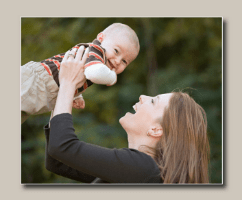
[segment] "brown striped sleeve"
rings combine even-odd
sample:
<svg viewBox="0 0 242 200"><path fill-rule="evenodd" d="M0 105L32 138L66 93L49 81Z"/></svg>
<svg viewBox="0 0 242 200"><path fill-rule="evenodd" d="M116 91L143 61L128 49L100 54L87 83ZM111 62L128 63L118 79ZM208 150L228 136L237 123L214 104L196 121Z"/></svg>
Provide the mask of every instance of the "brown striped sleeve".
<svg viewBox="0 0 242 200"><path fill-rule="evenodd" d="M101 43L97 40L96 39L91 43L80 43L76 45L72 48L70 50L74 48L80 49L78 48L83 45L85 48L89 47L89 56L86 61L85 68L94 64L101 63L106 64L105 49L101 47ZM53 76L53 78L58 86L59 88L59 72L61 63L64 57L65 53L62 53L41 61L41 63L45 69L46 69L49 74L49 75ZM87 80L83 86L76 91L76 93L80 93L81 92L93 84L90 80Z"/></svg>

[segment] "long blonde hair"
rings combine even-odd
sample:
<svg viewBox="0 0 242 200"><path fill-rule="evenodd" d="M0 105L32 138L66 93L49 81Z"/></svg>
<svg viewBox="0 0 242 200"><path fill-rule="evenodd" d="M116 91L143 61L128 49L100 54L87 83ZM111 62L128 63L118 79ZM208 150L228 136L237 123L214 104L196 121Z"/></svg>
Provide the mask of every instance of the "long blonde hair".
<svg viewBox="0 0 242 200"><path fill-rule="evenodd" d="M164 183L209 183L208 168L210 150L207 132L207 121L206 114L203 108L194 101L188 94L180 92L174 92L170 100L169 104L164 113L161 124L163 129L163 134L155 149L155 159L161 171L161 177Z"/></svg>

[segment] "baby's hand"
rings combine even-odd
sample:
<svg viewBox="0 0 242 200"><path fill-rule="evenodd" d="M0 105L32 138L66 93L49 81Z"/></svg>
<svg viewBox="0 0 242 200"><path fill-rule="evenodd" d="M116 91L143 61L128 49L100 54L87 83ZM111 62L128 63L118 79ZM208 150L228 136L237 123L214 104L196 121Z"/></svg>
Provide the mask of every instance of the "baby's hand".
<svg viewBox="0 0 242 200"><path fill-rule="evenodd" d="M116 69L115 68L111 70L114 71L116 75L116 81L114 83L106 85L109 86L111 86L115 84L116 84L117 80L117 78Z"/></svg>
<svg viewBox="0 0 242 200"><path fill-rule="evenodd" d="M74 100L73 101L73 108L80 109L84 109L85 107L85 102L83 98L84 97L79 97Z"/></svg>

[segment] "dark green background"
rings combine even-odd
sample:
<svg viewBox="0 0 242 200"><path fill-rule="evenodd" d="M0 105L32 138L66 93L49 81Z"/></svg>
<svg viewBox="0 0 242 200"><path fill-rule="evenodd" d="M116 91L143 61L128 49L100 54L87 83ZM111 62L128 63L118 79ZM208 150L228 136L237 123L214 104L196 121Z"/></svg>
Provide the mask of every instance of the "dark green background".
<svg viewBox="0 0 242 200"><path fill-rule="evenodd" d="M133 112L132 106L136 103L141 94L153 96L175 90L182 90L189 93L206 111L208 120L208 132L211 150L210 183L222 183L222 18L21 18L21 65L31 61L40 61L56 54L65 52L77 43L84 42L91 42L96 36L100 32L109 25L116 22L120 22L129 25L138 35L140 42L141 50L136 60L131 63L122 74L118 75L118 83L111 87L99 85L94 85L87 89L83 95L87 106L84 110L73 110L74 124L78 138L87 142L111 148L120 148L127 147L127 136L118 121L126 112ZM45 155L45 141L43 127L48 121L50 113L30 117L21 127L21 183L75 183L75 181L53 174L46 170L44 165Z"/></svg>

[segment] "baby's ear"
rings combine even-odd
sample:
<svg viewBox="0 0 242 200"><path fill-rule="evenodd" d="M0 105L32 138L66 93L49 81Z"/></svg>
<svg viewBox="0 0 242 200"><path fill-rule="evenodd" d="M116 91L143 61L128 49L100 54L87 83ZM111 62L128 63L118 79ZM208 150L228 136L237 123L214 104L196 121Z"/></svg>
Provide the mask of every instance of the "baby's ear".
<svg viewBox="0 0 242 200"><path fill-rule="evenodd" d="M101 42L102 42L104 38L104 34L102 32L97 35L97 39Z"/></svg>

